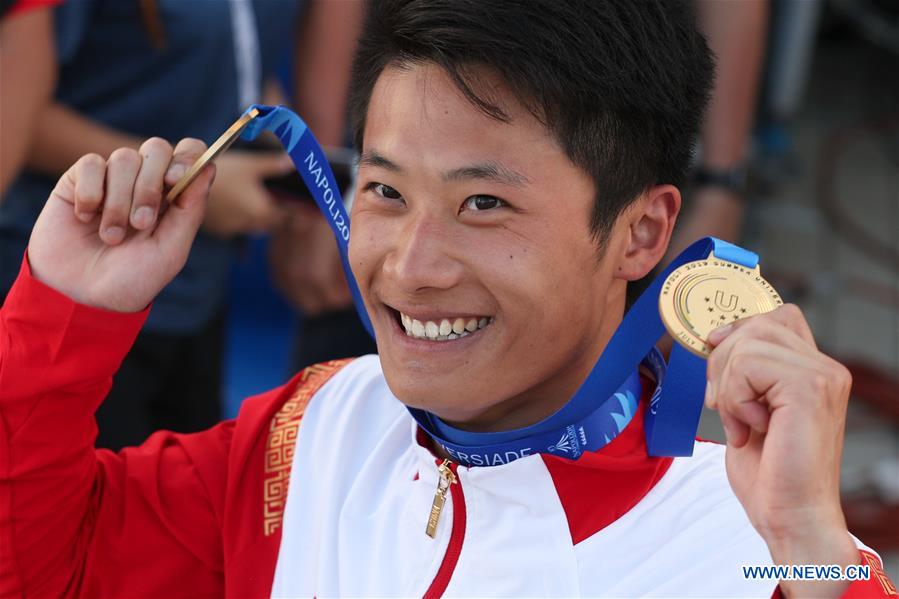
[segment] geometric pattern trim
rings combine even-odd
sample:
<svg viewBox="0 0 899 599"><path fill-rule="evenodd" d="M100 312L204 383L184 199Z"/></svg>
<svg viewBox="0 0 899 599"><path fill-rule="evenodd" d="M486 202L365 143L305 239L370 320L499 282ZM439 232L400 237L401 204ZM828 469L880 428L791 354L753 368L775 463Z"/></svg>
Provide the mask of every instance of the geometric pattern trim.
<svg viewBox="0 0 899 599"><path fill-rule="evenodd" d="M263 531L265 536L269 536L277 531L281 525L286 502L295 447L300 423L308 403L321 386L353 359L343 359L316 364L305 369L300 373L296 389L271 420L266 445L264 471L263 508Z"/></svg>
<svg viewBox="0 0 899 599"><path fill-rule="evenodd" d="M874 555L864 550L860 550L863 560L863 565L869 565L871 577L879 582L884 594L888 596L895 596L899 595L896 588L887 576L882 567L880 560Z"/></svg>

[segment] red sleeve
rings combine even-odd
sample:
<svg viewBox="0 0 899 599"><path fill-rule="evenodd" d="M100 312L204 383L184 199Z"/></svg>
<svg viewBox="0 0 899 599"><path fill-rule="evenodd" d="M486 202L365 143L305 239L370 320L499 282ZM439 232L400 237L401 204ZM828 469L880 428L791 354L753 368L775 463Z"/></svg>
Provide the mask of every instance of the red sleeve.
<svg viewBox="0 0 899 599"><path fill-rule="evenodd" d="M860 550L861 558L861 565L869 567L870 575L868 579L853 581L842 595L840 599L875 599L895 597L899 596L896 588L884 572L881 561L876 555L864 550ZM779 585L772 595L772 599L785 599Z"/></svg>
<svg viewBox="0 0 899 599"><path fill-rule="evenodd" d="M13 4L8 13L2 16L5 18L24 13L31 10L46 7L52 7L61 4L64 0L19 0Z"/></svg>
<svg viewBox="0 0 899 599"><path fill-rule="evenodd" d="M111 386L111 379L142 325L148 313L120 314L79 305L33 278L26 262L0 313L0 596L221 596L223 591L221 532L227 462L233 428L230 421L197 435L155 434L142 447L117 453L92 448L97 430L93 414Z"/></svg>

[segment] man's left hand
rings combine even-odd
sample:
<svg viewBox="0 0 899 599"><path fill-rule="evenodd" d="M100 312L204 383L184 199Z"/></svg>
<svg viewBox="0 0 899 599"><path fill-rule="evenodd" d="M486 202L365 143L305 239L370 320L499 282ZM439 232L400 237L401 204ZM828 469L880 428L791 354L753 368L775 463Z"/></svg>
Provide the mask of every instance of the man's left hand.
<svg viewBox="0 0 899 599"><path fill-rule="evenodd" d="M719 412L727 437L726 464L729 481L751 522L767 543L775 564L838 564L842 566L859 563L859 554L847 530L839 498L839 477L846 409L852 380L847 368L817 350L810 328L798 307L787 304L770 313L745 319L714 331L708 340L714 347L708 360L706 406ZM780 587L786 596L839 596L849 583L839 581L829 582L783 581Z"/></svg>

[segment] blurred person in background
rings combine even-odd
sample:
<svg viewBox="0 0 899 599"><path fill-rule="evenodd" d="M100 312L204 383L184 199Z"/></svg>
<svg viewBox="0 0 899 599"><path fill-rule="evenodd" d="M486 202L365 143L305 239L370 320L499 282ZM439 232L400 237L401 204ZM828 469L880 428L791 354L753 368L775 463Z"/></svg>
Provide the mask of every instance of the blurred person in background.
<svg viewBox="0 0 899 599"><path fill-rule="evenodd" d="M51 96L55 82L56 74L51 7L62 0L0 0L0 133L0 201L24 162L35 124Z"/></svg>
<svg viewBox="0 0 899 599"><path fill-rule="evenodd" d="M95 153L107 160L118 147L139 148L141 139L156 135L172 140L193 136L209 143L218 137L250 103L261 101L261 90L292 42L296 58L296 106L323 144L338 144L343 133L345 98L360 2L308 2L133 0L110 2L87 0L65 4L56 11L56 29L60 75L55 100L38 124L26 171L9 191L0 211L0 294L6 294L19 267L32 226L56 178L82 154ZM221 384L226 284L235 242L241 235L269 231L283 219L282 209L264 188L264 179L294 171L284 154L233 150L221 158L203 226L184 269L154 302L153 312L118 373L109 397L98 414L100 433L97 445L113 448L138 443L160 427L189 433L212 425L221 418ZM154 221L155 213L137 205L129 212L131 224ZM124 230L100 224L106 240L122 238Z"/></svg>
<svg viewBox="0 0 899 599"><path fill-rule="evenodd" d="M700 140L699 160L694 170L692 187L686 198L687 219L678 228L667 255L666 263L697 239L709 235L733 242L738 242L745 208L745 185L750 139L759 91L766 40L769 5L767 0L742 0L738 2L724 2L720 0L696 0L700 26L716 59L716 79Z"/></svg>

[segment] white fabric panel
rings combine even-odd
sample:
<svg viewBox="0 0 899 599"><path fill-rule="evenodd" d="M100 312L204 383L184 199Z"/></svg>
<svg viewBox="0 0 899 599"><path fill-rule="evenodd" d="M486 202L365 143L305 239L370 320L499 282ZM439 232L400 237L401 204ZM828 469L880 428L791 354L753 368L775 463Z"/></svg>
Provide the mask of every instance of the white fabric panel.
<svg viewBox="0 0 899 599"><path fill-rule="evenodd" d="M772 562L765 543L755 532L726 480L723 446L698 442L693 458L676 458L669 470L640 503L608 527L573 547L566 514L541 456L530 456L499 467L457 469L465 498L467 524L461 554L446 591L446 596L735 597L770 597L776 581L744 581L741 565L767 565ZM415 441L416 425L406 409L388 390L376 356L366 356L348 365L323 386L308 406L299 432L284 519L282 542L272 590L273 597L422 596L430 586L444 558L450 538L454 507L449 493L434 540L424 533L438 479L436 459Z"/></svg>
<svg viewBox="0 0 899 599"><path fill-rule="evenodd" d="M446 596L479 596L520 597L543 596L575 596L579 594L577 563L566 518L549 474L540 456L534 455L505 464L487 468L459 468L460 481L464 490L468 523L461 555L454 575L446 591Z"/></svg>
<svg viewBox="0 0 899 599"><path fill-rule="evenodd" d="M666 474L638 505L602 531L577 545L583 583L583 593L589 596L694 597L716 596L741 597L770 597L777 583L770 581L743 581L742 564L766 565L772 562L765 542L755 533L727 481L723 461L725 447L711 443L698 442L692 458L676 458Z"/></svg>
<svg viewBox="0 0 899 599"><path fill-rule="evenodd" d="M436 464L430 458L422 469L422 456L410 441L411 430L407 410L387 391L376 356L370 356L350 363L318 392L308 406L299 432L283 526L282 540L272 593L274 597L318 596L422 596L436 574L448 544L452 509L448 500L436 540L426 536L424 531L437 482ZM420 469L420 479L413 480Z"/></svg>

